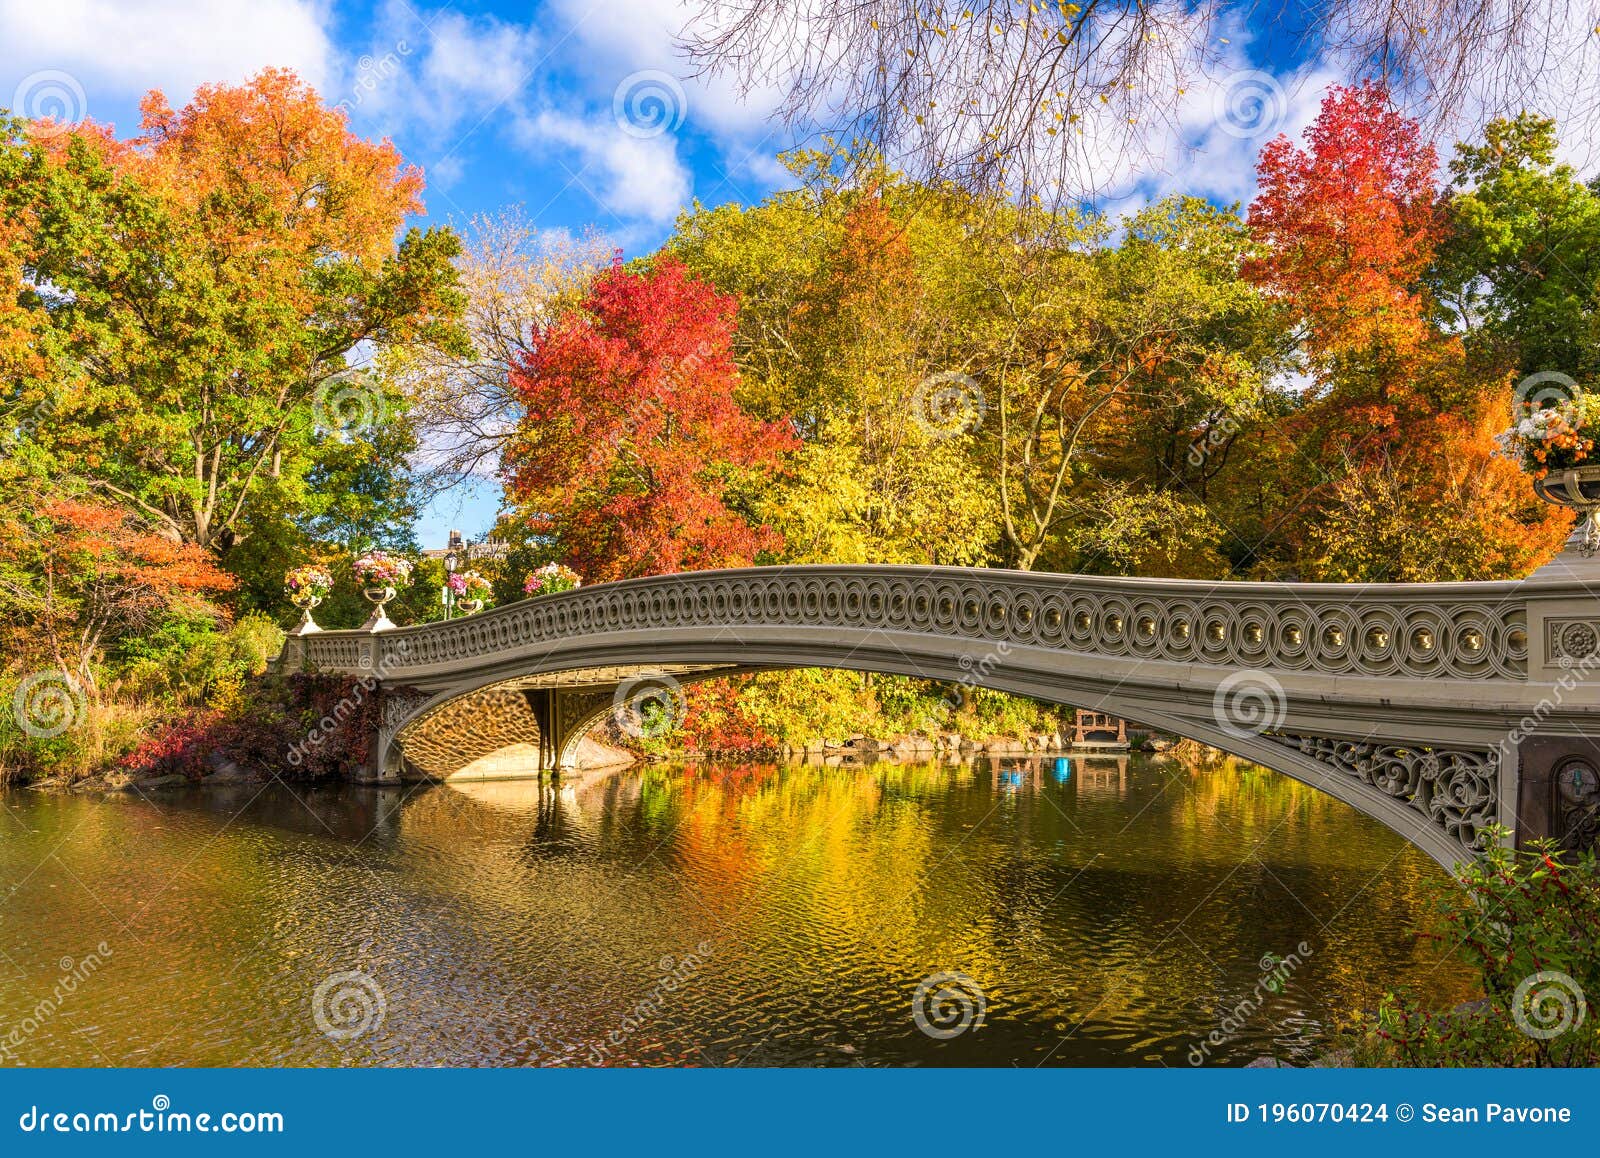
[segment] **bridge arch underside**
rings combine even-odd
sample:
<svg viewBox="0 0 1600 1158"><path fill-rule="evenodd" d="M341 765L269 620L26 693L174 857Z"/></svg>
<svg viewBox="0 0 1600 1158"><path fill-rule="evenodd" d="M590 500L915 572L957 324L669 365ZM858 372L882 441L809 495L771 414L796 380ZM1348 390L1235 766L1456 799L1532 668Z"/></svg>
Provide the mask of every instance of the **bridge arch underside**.
<svg viewBox="0 0 1600 1158"><path fill-rule="evenodd" d="M514 742L543 744L547 768L567 766L578 737L611 711L618 686L662 672L681 683L764 670L827 668L900 675L996 690L1113 715L1225 750L1324 791L1391 829L1449 869L1479 853L1487 841L1486 828L1515 816L1515 768L1507 768L1501 745L1526 708L1512 703L1486 712L1481 688L1464 687L1459 710L1441 711L1437 682L1424 701L1407 705L1390 680L1364 697L1363 680L1310 676L1226 689L1241 697L1243 720L1218 708L1229 669L1079 655L1044 648L829 629L825 638L806 638L805 628L758 635L745 625L737 636L696 631L585 636L576 646L542 648L538 655L504 655L418 673L404 681L418 706L384 741L431 775L447 775L462 751L441 761L428 755L427 734L452 718L451 736L475 736L471 752L503 735L473 722L473 701L525 704L523 732ZM559 714L542 738L532 710L543 694L547 713Z"/></svg>

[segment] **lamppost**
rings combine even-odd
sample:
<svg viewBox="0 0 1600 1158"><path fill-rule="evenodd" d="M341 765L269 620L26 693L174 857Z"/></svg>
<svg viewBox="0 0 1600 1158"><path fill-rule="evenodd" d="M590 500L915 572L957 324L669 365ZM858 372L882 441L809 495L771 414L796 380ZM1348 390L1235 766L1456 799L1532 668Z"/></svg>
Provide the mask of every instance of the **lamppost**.
<svg viewBox="0 0 1600 1158"><path fill-rule="evenodd" d="M442 590L442 602L444 606L444 618L448 621L452 616L455 605L455 594L450 584L450 579L456 571L459 565L459 558L456 551L453 547L445 553L444 564L447 573L447 577Z"/></svg>

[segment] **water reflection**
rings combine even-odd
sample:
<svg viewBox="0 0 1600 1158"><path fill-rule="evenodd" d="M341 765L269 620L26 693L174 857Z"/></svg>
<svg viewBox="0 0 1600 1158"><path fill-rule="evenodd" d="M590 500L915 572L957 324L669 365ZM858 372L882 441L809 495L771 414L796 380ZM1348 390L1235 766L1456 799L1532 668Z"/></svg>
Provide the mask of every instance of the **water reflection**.
<svg viewBox="0 0 1600 1158"><path fill-rule="evenodd" d="M1406 933L1424 916L1423 885L1439 875L1428 859L1333 799L1252 765L1119 755L869 767L659 766L550 784L490 781L401 790L252 788L182 792L149 801L9 793L0 820L0 962L0 1038L22 1064L1180 1064L1260 983L1264 961L1306 947L1303 963L1206 1058L1232 1065L1266 1052L1309 1059L1325 1045L1328 1023L1403 981L1445 1000L1466 995L1463 975ZM969 975L987 1004L983 1027L940 1041L918 1030L910 1003L921 979L944 969ZM383 1022L350 1041L320 1033L311 1006L317 984L341 970L365 974L383 993ZM77 959L103 939L112 955L53 1015L14 1040L68 955Z"/></svg>

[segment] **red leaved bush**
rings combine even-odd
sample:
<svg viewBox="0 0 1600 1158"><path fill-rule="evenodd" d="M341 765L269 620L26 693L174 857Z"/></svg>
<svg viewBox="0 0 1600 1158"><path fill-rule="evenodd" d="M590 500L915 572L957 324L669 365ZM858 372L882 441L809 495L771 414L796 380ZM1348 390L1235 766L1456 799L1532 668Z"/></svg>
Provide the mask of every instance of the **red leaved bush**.
<svg viewBox="0 0 1600 1158"><path fill-rule="evenodd" d="M231 762L266 779L311 780L348 776L364 768L379 724L377 694L368 682L341 676L296 673L285 677L269 677L259 682L238 709L227 714L201 710L175 721L141 743L126 763L127 770L140 777L178 773L197 780L216 766Z"/></svg>

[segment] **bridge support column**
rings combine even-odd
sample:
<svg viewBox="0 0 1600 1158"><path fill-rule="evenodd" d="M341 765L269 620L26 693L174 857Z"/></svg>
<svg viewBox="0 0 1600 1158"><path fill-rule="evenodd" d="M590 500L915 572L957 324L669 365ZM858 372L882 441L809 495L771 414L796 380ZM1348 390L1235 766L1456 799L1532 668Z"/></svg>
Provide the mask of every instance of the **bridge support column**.
<svg viewBox="0 0 1600 1158"><path fill-rule="evenodd" d="M1523 739L1516 750L1519 772L1515 816L1516 845L1521 848L1536 839L1547 838L1574 852L1600 849L1600 742L1583 737L1534 736Z"/></svg>
<svg viewBox="0 0 1600 1158"><path fill-rule="evenodd" d="M539 729L539 759L541 775L556 777L576 770L576 742L594 719L597 705L609 703L613 689L526 688L523 693Z"/></svg>

